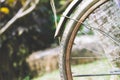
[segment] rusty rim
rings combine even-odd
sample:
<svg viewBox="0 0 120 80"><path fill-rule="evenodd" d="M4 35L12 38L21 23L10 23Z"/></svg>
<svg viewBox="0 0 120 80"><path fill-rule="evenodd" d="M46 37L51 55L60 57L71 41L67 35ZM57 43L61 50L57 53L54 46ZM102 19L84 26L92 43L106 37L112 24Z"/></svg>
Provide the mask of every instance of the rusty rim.
<svg viewBox="0 0 120 80"><path fill-rule="evenodd" d="M66 62L65 66L66 70L65 68L66 72L67 80L73 80L72 75L71 68L70 59L71 51L74 39L78 31L80 26L82 23L86 18L87 17L91 14L89 13L91 13L97 8L104 3L108 1L106 0L101 0L95 4L87 10L85 14L80 18L78 22L75 26L75 27L72 32L69 40L68 43L66 50L66 58L65 62L66 60L65 64Z"/></svg>

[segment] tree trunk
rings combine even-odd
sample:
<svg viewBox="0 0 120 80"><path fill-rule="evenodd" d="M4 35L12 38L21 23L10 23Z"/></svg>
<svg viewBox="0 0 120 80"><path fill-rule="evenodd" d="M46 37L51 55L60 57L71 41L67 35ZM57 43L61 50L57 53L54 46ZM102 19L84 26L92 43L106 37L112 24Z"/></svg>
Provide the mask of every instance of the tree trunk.
<svg viewBox="0 0 120 80"><path fill-rule="evenodd" d="M99 40L101 44L104 49L105 53L111 62L112 61L114 63L120 64L119 60L116 60L120 58L119 55L120 57L120 29L119 31L120 27L120 8L111 0L109 1L103 5L101 6L93 12L86 21L89 24L86 24L90 26L88 27L92 27L100 29L99 30L95 30L95 35L98 39L98 42ZM105 32L106 33L105 34L109 35L108 34L111 35L113 39L110 39L110 36L109 37L109 38L104 35L103 35L104 33L102 32L103 34L101 34L100 30L101 30ZM120 65L116 65L119 66L120 68ZM116 39L115 41L113 40Z"/></svg>

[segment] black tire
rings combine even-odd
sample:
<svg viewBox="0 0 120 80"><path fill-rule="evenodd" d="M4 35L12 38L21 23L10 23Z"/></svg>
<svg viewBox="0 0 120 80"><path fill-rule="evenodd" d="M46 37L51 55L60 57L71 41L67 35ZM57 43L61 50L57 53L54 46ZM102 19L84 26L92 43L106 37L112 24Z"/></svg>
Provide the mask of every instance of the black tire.
<svg viewBox="0 0 120 80"><path fill-rule="evenodd" d="M70 18L69 17L73 18L71 19L73 20L68 20L65 25L65 29L63 33L61 42L60 47L61 45L60 50L61 50L60 53L60 57L59 66L60 70L61 80L73 80L73 78L71 68L71 51L73 46L74 40L78 31L79 31L80 26L84 24L83 23L92 12L97 8L100 8L98 7L108 2L110 1L108 0L83 0L78 6L73 13L72 15L71 13L71 16L68 17L67 15L66 17ZM76 21L74 20L78 20L78 22Z"/></svg>

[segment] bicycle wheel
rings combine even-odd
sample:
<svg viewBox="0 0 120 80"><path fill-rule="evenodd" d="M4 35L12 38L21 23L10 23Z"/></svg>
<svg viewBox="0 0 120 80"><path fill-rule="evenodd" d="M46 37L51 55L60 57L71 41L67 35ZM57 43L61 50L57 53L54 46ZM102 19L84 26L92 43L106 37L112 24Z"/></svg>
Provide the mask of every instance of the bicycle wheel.
<svg viewBox="0 0 120 80"><path fill-rule="evenodd" d="M113 20L119 20L120 16L116 16L119 18L112 20L109 14L109 12L112 16L112 14L116 15L120 13L119 12L120 10L116 7L114 2L107 0L83 0L77 7L74 11L70 16L64 16L70 19L66 21L65 28L65 29L63 33L61 43L60 45L61 47L59 64L61 77L62 80L95 80L98 78L90 78L93 76L102 76L115 75L119 75L120 73L114 73L114 70L113 73L107 73L109 70L104 73L100 73L96 72L95 74L92 70L98 70L98 66L96 66L96 69L92 69L92 67L90 73L87 72L89 71L85 71L88 73L85 74L80 71L80 68L75 71L74 67L74 63L75 64L80 62L76 59L79 59L86 60L87 57L88 61L87 59L88 62L92 60L89 60L89 59L93 58L92 61L95 59L102 61L100 60L105 60L107 65L108 64L109 64L107 68L107 69L111 68L110 69L114 67L114 66L111 62L111 57L109 57L105 50L103 45L102 44L101 52L99 50L97 51L101 53L95 54L92 55L94 56L87 56L89 55L89 52L85 54L88 54L88 55L83 57L82 55L84 54L80 53L76 55L76 53L72 54L74 50L75 46L76 47L80 49L79 47L81 47L80 44L79 44L75 42L84 36L85 37L83 41L86 39L85 35L87 36L93 36L91 40L93 40L93 37L96 36L96 37L101 35L105 37L107 39L111 40L111 43L115 43L116 46L119 47L119 40L112 36L114 36L113 34L110 27L116 26L113 24ZM84 46L84 49L86 49L93 52L96 51L93 49L92 51L91 48L86 48L88 47ZM115 9L113 8L115 7L116 12L112 11L112 13L110 13L109 9L111 8ZM96 18L91 17L95 15L101 15L102 17ZM100 19L101 18L103 19L103 15L104 17L105 15L104 19L105 19L102 23L99 21ZM102 42L98 42L101 40L94 40L96 41L95 44L95 46L97 42L99 44ZM110 78L105 79L101 79L101 78L97 80L110 80ZM109 26L108 31L107 28L104 29L105 26ZM108 9L107 13L103 13L107 10ZM85 77L86 79L81 78L81 77ZM90 32L93 33L90 35L89 31ZM92 47L93 44L89 46ZM109 20L106 18L109 17ZM116 25L118 26L119 25L120 27L120 24ZM110 34L107 33L111 32ZM88 43L87 43L88 45L90 44ZM100 9L100 13L99 11ZM119 30L118 28L117 30ZM105 65L104 63L103 65ZM101 72L100 70L99 72ZM105 7L106 6L108 7ZM97 55L97 58L96 56ZM83 59L84 58L86 59ZM101 59L98 59L99 58ZM76 60L76 63L75 61Z"/></svg>

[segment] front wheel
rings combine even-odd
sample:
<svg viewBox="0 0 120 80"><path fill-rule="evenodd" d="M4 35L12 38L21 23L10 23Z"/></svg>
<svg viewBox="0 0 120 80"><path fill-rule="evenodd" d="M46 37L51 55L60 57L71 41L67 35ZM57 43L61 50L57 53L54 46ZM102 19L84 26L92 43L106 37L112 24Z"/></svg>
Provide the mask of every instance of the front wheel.
<svg viewBox="0 0 120 80"><path fill-rule="evenodd" d="M60 46L61 46L60 51L60 59L59 63L61 78L63 80L106 80L110 80L110 75L119 75L120 73L117 73L113 71L112 74L110 69L112 69L117 66L115 65L114 65L112 61L115 60L119 56L117 55L111 55L106 53L109 51L105 50L112 46L110 44L106 46L110 46L106 48L105 49L106 45L101 44L101 39L99 36L105 37L102 39L110 40L111 44L115 44L115 47L119 48L119 41L112 32L114 31L110 29L114 29L115 30L118 25L120 26L117 22L117 26L112 23L114 23L120 20L120 16L118 16L120 10L118 8L115 4L114 2L107 0L83 0L76 8L72 14L70 15L72 16L64 16L70 19L65 23L65 29L63 34ZM91 66L87 63L91 63L89 62L94 62L92 63L96 65L95 66ZM83 64L83 62L85 66L79 66L79 64ZM116 12L111 11L114 9ZM102 77L101 76L109 76L107 77ZM117 15L117 18L113 17ZM95 78L99 76L101 77L98 78ZM89 68L89 70L86 69ZM117 30L119 29L118 27ZM113 58L110 57L115 57Z"/></svg>

